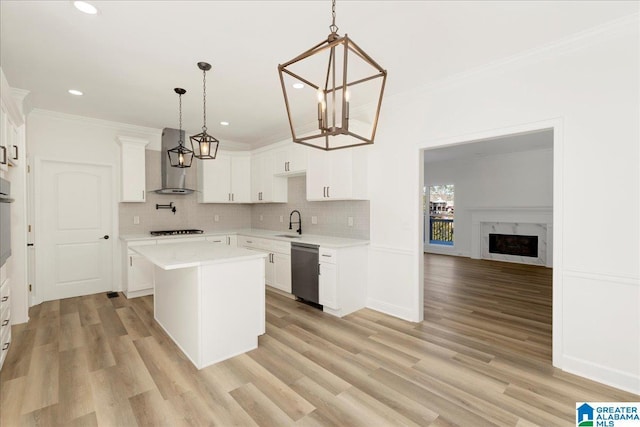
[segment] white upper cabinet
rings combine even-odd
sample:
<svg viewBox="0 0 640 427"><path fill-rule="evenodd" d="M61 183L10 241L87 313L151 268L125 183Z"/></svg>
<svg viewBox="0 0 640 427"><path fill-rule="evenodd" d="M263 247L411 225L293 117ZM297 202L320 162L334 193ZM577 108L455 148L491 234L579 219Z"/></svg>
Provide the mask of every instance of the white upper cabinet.
<svg viewBox="0 0 640 427"><path fill-rule="evenodd" d="M305 172L307 168L307 159L308 151L312 149L298 144L291 143L284 147L275 150L275 163L274 170L276 175L297 175Z"/></svg>
<svg viewBox="0 0 640 427"><path fill-rule="evenodd" d="M121 147L121 202L145 202L146 198L145 159L145 148L149 141L144 139L131 137L119 136L118 140Z"/></svg>
<svg viewBox="0 0 640 427"><path fill-rule="evenodd" d="M248 153L240 153L236 154L226 153L218 153L216 159L201 161L198 164L198 202L203 203L250 203L250 172L250 157Z"/></svg>
<svg viewBox="0 0 640 427"><path fill-rule="evenodd" d="M272 150L258 153L252 155L251 160L251 202L257 203L274 202L287 202L287 177L275 177L275 154Z"/></svg>
<svg viewBox="0 0 640 427"><path fill-rule="evenodd" d="M306 178L307 199L315 201L332 200L364 200L368 198L367 187L367 147L360 147L326 152L321 150L311 149L308 154L308 160Z"/></svg>

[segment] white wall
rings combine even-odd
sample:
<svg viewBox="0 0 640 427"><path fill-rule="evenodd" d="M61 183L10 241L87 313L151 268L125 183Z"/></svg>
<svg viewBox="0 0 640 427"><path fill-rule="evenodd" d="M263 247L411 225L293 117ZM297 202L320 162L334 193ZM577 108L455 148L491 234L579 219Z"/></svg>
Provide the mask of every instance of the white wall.
<svg viewBox="0 0 640 427"><path fill-rule="evenodd" d="M424 251L454 255L471 256L471 210L475 208L550 208L553 204L553 150L541 150L510 153L429 163L424 164L424 182L428 192L429 185L455 184L455 213L454 220L455 226L454 245L450 247L441 245L426 245ZM425 156L429 157L429 152L425 151Z"/></svg>
<svg viewBox="0 0 640 427"><path fill-rule="evenodd" d="M415 321L422 319L423 295L421 228L422 156L421 149L554 126L554 253L553 362L554 366L640 394L640 247L639 117L639 55L638 14L569 39L501 62L411 93L385 99L376 141L370 152L371 240L368 299L370 307ZM615 222L620 233L602 232L593 225L601 223L602 211L594 208L603 193L616 204Z"/></svg>
<svg viewBox="0 0 640 427"><path fill-rule="evenodd" d="M112 184L113 209L112 216L114 220L110 241L113 246L113 290L121 290L121 263L118 227L118 206L120 186L120 149L116 136L123 135L148 139L151 146L159 146L161 134L161 130L129 125L41 110L33 110L28 117L27 150L32 166L32 179L37 182L37 168L38 160L61 160L69 162L88 163L111 166L113 175ZM42 301L42 292L38 289L36 276L36 284L32 297L32 305ZM38 257L47 255L38 252L37 224L35 224L36 262ZM39 197L35 188L35 200Z"/></svg>

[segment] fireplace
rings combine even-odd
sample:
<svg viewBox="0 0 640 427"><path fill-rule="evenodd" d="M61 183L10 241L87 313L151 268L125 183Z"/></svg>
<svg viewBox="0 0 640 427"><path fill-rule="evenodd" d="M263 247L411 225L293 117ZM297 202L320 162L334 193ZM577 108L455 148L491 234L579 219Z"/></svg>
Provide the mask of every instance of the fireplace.
<svg viewBox="0 0 640 427"><path fill-rule="evenodd" d="M489 253L538 258L538 236L499 234L489 233Z"/></svg>
<svg viewBox="0 0 640 427"><path fill-rule="evenodd" d="M485 259L551 267L553 258L553 217L551 208L537 207L513 207L511 208L479 208L471 210L472 229L471 238L471 257L477 259ZM502 235L508 240L499 244L493 243L494 248L490 248L492 237L489 235ZM514 236L518 236L536 240L536 247L532 248L530 242L514 241ZM496 247L500 247L499 252ZM511 253L520 253L516 255Z"/></svg>

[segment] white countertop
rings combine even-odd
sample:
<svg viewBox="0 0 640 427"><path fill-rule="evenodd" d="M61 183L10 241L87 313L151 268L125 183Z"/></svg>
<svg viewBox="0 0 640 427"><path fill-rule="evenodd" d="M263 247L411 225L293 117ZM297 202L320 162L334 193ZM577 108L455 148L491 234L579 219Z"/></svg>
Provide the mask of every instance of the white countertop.
<svg viewBox="0 0 640 427"><path fill-rule="evenodd" d="M266 258L268 254L241 248L232 247L224 245L215 245L208 242L198 241L192 242L171 243L160 245L152 245L131 247L131 250L138 253L156 265L165 270L171 270L192 267L197 267L207 265L240 261L261 258Z"/></svg>
<svg viewBox="0 0 640 427"><path fill-rule="evenodd" d="M149 234L141 234L121 235L120 239L126 241L155 240L167 240L179 238L200 237L228 235L239 235L260 238L265 238L282 241L307 243L317 245L328 248L340 248L367 245L370 244L368 240L357 239L329 236L306 234L303 233L299 238L280 237L279 235L299 236L294 232L288 231L278 231L262 229L234 229L236 230L206 231L202 234L165 236L152 236Z"/></svg>

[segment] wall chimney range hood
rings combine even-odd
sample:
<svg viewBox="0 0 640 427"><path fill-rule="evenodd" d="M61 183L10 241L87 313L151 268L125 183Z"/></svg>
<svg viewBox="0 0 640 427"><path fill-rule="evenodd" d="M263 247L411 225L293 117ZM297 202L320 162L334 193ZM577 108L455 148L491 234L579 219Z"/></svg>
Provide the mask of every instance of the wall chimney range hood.
<svg viewBox="0 0 640 427"><path fill-rule="evenodd" d="M186 173L192 168L181 168L171 167L170 160L166 151L175 146L181 135L184 141L184 130L180 136L180 129L164 128L162 133L161 146L161 164L162 188L154 191L159 194L185 195L193 193L194 189L189 189L185 187Z"/></svg>

